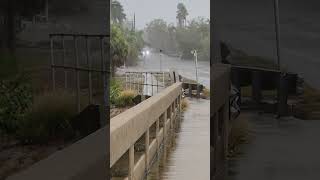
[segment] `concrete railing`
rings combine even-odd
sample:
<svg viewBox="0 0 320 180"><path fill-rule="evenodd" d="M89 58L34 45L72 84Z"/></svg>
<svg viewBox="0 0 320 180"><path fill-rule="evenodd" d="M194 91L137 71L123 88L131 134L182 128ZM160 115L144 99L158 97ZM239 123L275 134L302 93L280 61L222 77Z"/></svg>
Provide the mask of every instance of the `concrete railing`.
<svg viewBox="0 0 320 180"><path fill-rule="evenodd" d="M220 179L223 175L224 168L228 147L229 122L229 109L230 105L229 102L231 82L230 81L230 66L221 64L214 64L212 68L211 77L211 87L212 91L211 98L211 112L210 119L211 138L210 142L211 150L211 175L212 179Z"/></svg>
<svg viewBox="0 0 320 180"><path fill-rule="evenodd" d="M176 115L180 114L181 110L181 103L182 83L178 82L168 87L158 94L153 96L134 107L126 111L111 119L110 123L110 169L127 151L129 155L128 162L128 177L123 179L136 180L143 179L144 175L147 173L152 161L153 157L159 152L160 146L166 138L167 135L170 129L173 129L176 123ZM135 143L144 135L145 139L144 141L145 149L144 154L135 162ZM156 126L156 137L150 143L150 128L153 124Z"/></svg>
<svg viewBox="0 0 320 180"><path fill-rule="evenodd" d="M33 165L27 169L21 172L6 179L7 180L86 180L90 179L99 180L106 180L108 176L107 171L107 159L108 161L107 152L107 132L108 126L101 129L64 149L53 154L47 158Z"/></svg>

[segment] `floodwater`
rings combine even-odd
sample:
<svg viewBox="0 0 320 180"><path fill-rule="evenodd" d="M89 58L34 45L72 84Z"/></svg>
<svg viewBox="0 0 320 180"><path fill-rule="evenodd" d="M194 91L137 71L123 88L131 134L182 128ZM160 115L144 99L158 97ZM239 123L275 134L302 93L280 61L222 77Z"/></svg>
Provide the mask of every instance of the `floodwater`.
<svg viewBox="0 0 320 180"><path fill-rule="evenodd" d="M186 60L174 57L171 57L163 54L161 55L158 53L151 53L148 55L140 61L139 61L137 66L128 67L128 71L160 71L160 67L163 71L174 70L176 70L179 74L187 78L191 79L196 80L196 75L195 62L192 60ZM208 88L210 87L210 64L209 60L207 61L198 61L198 75L199 83L202 84ZM160 60L161 62L161 67L160 64Z"/></svg>
<svg viewBox="0 0 320 180"><path fill-rule="evenodd" d="M190 105L186 112L182 113L182 121L180 125L172 135L171 141L165 146L153 165L147 177L147 180L206 180L210 179L210 122L209 118L210 108L210 101L201 99L188 99Z"/></svg>
<svg viewBox="0 0 320 180"><path fill-rule="evenodd" d="M248 119L251 125L251 136L253 137L248 144L246 144L241 147L242 155L229 162L229 176L227 180L246 180L250 179L269 180L299 180L304 179L313 180L320 179L320 165L319 167L320 158L319 154L320 150L319 136L320 136L320 120L301 120L289 117L278 119L274 118L272 115L253 113L242 113L242 118Z"/></svg>

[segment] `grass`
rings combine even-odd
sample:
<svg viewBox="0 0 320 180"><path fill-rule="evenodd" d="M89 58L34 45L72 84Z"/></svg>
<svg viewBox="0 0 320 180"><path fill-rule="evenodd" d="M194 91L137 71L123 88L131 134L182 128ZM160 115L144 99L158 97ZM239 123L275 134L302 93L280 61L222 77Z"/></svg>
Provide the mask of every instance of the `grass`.
<svg viewBox="0 0 320 180"><path fill-rule="evenodd" d="M121 107L131 106L134 105L133 99L136 97L137 93L135 91L131 90L125 90L121 92L120 92L119 96L116 99L116 106Z"/></svg>
<svg viewBox="0 0 320 180"><path fill-rule="evenodd" d="M228 143L228 157L233 157L240 153L240 145L243 144L247 143L249 140L249 136L248 131L249 133L250 125L248 119L248 118L245 114L241 114L232 124L232 125L229 136Z"/></svg>
<svg viewBox="0 0 320 180"><path fill-rule="evenodd" d="M58 92L48 92L41 95L36 96L32 105L30 108L21 120L17 133L17 137L21 142L29 144L30 143L46 143L51 140L56 139L61 139L69 138L73 135L73 131L69 121L77 114L76 107L73 95L66 92L60 91Z"/></svg>
<svg viewBox="0 0 320 180"><path fill-rule="evenodd" d="M182 112L187 111L185 110L189 107L189 103L187 99L188 98L183 98L181 102L181 108Z"/></svg>

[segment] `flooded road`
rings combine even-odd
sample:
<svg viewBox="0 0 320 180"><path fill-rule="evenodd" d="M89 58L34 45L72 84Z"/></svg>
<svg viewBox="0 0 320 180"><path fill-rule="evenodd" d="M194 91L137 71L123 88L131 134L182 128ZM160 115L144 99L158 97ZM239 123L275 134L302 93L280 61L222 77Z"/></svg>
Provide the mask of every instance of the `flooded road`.
<svg viewBox="0 0 320 180"><path fill-rule="evenodd" d="M189 99L189 106L186 112L182 113L182 121L179 128L173 134L173 138L171 138L171 142L164 148L158 159L153 165L149 175L148 174L147 180L210 180L210 122L209 118L210 108L210 101L206 100Z"/></svg>
<svg viewBox="0 0 320 180"><path fill-rule="evenodd" d="M319 139L320 133L320 120L301 120L290 117L278 119L276 119L271 115L251 113L247 114L243 113L242 117L248 119L252 127L251 133L253 138L249 144L246 144L241 148L243 153L235 159L229 162L229 176L227 180L246 180L250 179L269 180L299 180L304 179L313 180L320 179L320 155L319 157L320 147Z"/></svg>
<svg viewBox="0 0 320 180"><path fill-rule="evenodd" d="M171 57L163 54L161 55L158 53L150 53L149 55L144 58L140 61L139 61L137 66L128 67L127 71L160 71L160 60L161 62L161 69L164 71L175 70L181 75L187 78L195 80L196 79L196 75L195 64L193 60L182 60L178 58L174 57ZM210 87L210 64L209 60L207 61L198 61L198 70L199 82L208 88Z"/></svg>

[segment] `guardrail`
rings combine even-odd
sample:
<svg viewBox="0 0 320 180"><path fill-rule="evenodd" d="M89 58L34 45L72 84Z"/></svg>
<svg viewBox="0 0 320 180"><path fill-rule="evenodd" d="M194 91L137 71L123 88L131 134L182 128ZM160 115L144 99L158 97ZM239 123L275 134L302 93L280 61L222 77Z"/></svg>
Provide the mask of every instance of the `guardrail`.
<svg viewBox="0 0 320 180"><path fill-rule="evenodd" d="M159 152L161 145L165 140L170 129L173 129L177 122L175 116L180 115L181 109L182 82L177 82L163 90L163 91L153 96L134 107L126 111L111 119L110 123L110 169L114 166L120 158L128 152L128 159L127 163L128 167L128 177L123 179L136 180L143 179L151 164L153 157ZM143 155L135 162L135 143L143 136L145 137L144 142L145 150ZM156 134L155 138L150 143L150 129L154 124L156 127L155 134Z"/></svg>
<svg viewBox="0 0 320 180"><path fill-rule="evenodd" d="M230 65L214 64L211 70L211 84L212 94L211 92L210 121L211 137L210 141L211 151L210 155L211 159L211 177L213 180L222 179L225 169L225 164L228 147L228 136L230 128L229 127L230 113L229 115L230 106L229 102L230 94L230 88L231 84L230 79Z"/></svg>

